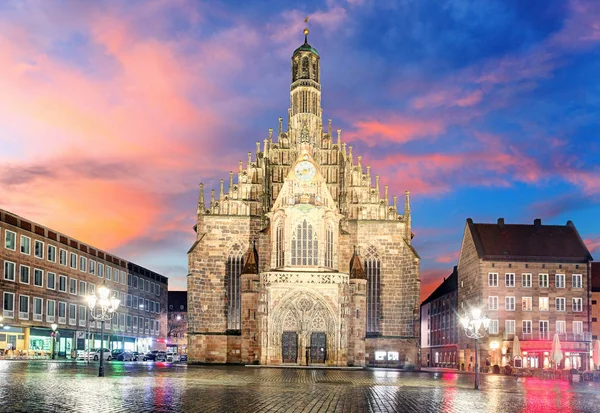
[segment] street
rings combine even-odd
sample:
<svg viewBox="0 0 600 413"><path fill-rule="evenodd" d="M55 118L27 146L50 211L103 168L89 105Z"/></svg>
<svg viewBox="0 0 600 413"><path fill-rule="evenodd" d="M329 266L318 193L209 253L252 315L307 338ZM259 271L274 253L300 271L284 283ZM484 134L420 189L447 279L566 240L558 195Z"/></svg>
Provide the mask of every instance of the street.
<svg viewBox="0 0 600 413"><path fill-rule="evenodd" d="M421 372L401 372L389 370L367 370L359 371L250 368L239 366L200 366L172 365L164 363L107 363L105 378L97 378L97 364L53 362L0 361L0 412L130 412L363 412L489 412L594 412L600 403L600 383L584 383L572 384L562 381L545 381L533 378L517 379L513 377L483 375L481 379L482 391L472 390L473 376L469 374Z"/></svg>

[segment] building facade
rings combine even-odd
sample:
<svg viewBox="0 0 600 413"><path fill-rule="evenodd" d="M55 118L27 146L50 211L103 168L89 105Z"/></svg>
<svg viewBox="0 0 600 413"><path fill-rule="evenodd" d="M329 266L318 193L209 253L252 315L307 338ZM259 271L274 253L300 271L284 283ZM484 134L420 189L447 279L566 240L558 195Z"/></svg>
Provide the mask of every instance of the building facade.
<svg viewBox="0 0 600 413"><path fill-rule="evenodd" d="M455 265L453 272L422 303L420 311L421 321L421 350L420 354L421 366L428 367L458 368L458 338L459 328L457 315L458 299L458 270Z"/></svg>
<svg viewBox="0 0 600 413"><path fill-rule="evenodd" d="M537 218L532 225L505 224L501 217L496 224L474 223L471 219L467 219L458 266L458 311L459 315L473 306L481 307L491 320L488 336L480 341L481 366L515 364L512 349L515 336L519 338L523 367L540 368L551 366L549 356L554 335L558 333L564 355L561 368L589 368L590 330L590 303L591 256L572 222L568 221L566 225L543 225ZM462 333L459 338L461 368L472 369L474 365L473 342Z"/></svg>
<svg viewBox="0 0 600 413"><path fill-rule="evenodd" d="M595 262L590 265L592 265L591 296L591 315L590 313L591 320L591 324L592 340L598 340L600 337L600 304L600 262Z"/></svg>
<svg viewBox="0 0 600 413"><path fill-rule="evenodd" d="M286 130L281 117L275 138L271 129L264 142L257 142L255 155L249 152L246 165L240 160L238 171L230 173L227 190L222 179L218 193L213 190L207 202L201 185L197 210L196 241L189 251L188 299L189 361L205 363L226 363L364 365L412 366L417 362L420 259L411 244L411 214L408 191L405 195L404 211L398 210L397 197L390 201L387 185L381 192L379 179L342 138L340 129L334 137L330 121L323 127L321 102L320 55L306 40L292 55L290 101ZM350 277L350 263L359 260L366 279Z"/></svg>
<svg viewBox="0 0 600 413"><path fill-rule="evenodd" d="M88 338L90 347L100 347L100 323L90 320L86 297L94 292L104 284L121 302L113 320L105 324L104 346L111 349L122 348L137 351L146 351L152 348L165 348L166 328L167 278L46 227L30 221L4 210L0 210L0 297L3 329L0 333L0 349L8 356L18 355L44 357L50 354L52 345L51 324L58 324L56 350L60 357L70 357L74 351L86 349Z"/></svg>
<svg viewBox="0 0 600 413"><path fill-rule="evenodd" d="M167 333L167 347L169 350L179 354L187 354L187 291L168 291L168 320L167 324L168 328Z"/></svg>

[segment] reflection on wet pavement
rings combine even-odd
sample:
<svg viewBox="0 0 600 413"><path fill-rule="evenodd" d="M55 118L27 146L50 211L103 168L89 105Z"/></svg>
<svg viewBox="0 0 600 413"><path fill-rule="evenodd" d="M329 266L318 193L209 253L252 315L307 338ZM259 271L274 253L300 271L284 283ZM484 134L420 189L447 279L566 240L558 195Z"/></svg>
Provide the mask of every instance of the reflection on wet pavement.
<svg viewBox="0 0 600 413"><path fill-rule="evenodd" d="M486 375L482 376L482 392L472 391L473 375L455 373L403 372L384 370L347 371L333 370L260 369L231 366L193 366L145 363L108 363L105 378L97 378L97 364L75 363L0 361L0 412L28 412L49 411L72 412L242 412L410 412L592 412L600 410L600 383L571 383L530 378L518 379L512 377Z"/></svg>

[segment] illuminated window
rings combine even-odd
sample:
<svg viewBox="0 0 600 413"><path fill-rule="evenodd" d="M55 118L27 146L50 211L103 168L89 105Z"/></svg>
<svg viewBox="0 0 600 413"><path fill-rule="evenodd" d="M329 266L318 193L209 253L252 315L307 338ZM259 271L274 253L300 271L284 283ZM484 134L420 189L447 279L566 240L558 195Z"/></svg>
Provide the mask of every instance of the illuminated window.
<svg viewBox="0 0 600 413"><path fill-rule="evenodd" d="M399 360L399 354L398 352L394 352L390 351L391 352L387 352L387 356L388 360L392 360L396 361Z"/></svg>
<svg viewBox="0 0 600 413"><path fill-rule="evenodd" d="M243 266L243 258L239 244L234 247L234 252L230 254L226 264L226 275L227 299L227 328L233 330L239 330L241 327L241 308L240 285L240 277Z"/></svg>
<svg viewBox="0 0 600 413"><path fill-rule="evenodd" d="M380 309L381 287L381 280L380 261L377 254L377 250L373 247L369 247L364 261L367 280L367 334L378 334L380 330L379 328L380 322Z"/></svg>
<svg viewBox="0 0 600 413"><path fill-rule="evenodd" d="M292 249L291 265L298 265L309 266L318 265L318 242L316 234L313 230L313 226L306 221L308 220L303 220L303 222L299 224L293 234L291 243Z"/></svg>
<svg viewBox="0 0 600 413"><path fill-rule="evenodd" d="M386 354L388 354L384 351L376 351L375 354L375 360L381 361L386 359Z"/></svg>
<svg viewBox="0 0 600 413"><path fill-rule="evenodd" d="M549 298L547 297L539 297L539 311L549 311Z"/></svg>

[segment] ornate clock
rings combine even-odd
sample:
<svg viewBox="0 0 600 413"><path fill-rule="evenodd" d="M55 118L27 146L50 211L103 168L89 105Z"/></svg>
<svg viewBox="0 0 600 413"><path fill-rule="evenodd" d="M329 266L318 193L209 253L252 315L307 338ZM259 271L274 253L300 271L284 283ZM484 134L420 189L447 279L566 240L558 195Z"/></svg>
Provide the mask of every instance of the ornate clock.
<svg viewBox="0 0 600 413"><path fill-rule="evenodd" d="M316 173L316 169L314 165L309 161L300 161L296 166L294 172L297 179L303 182L307 182L311 181L314 177Z"/></svg>

